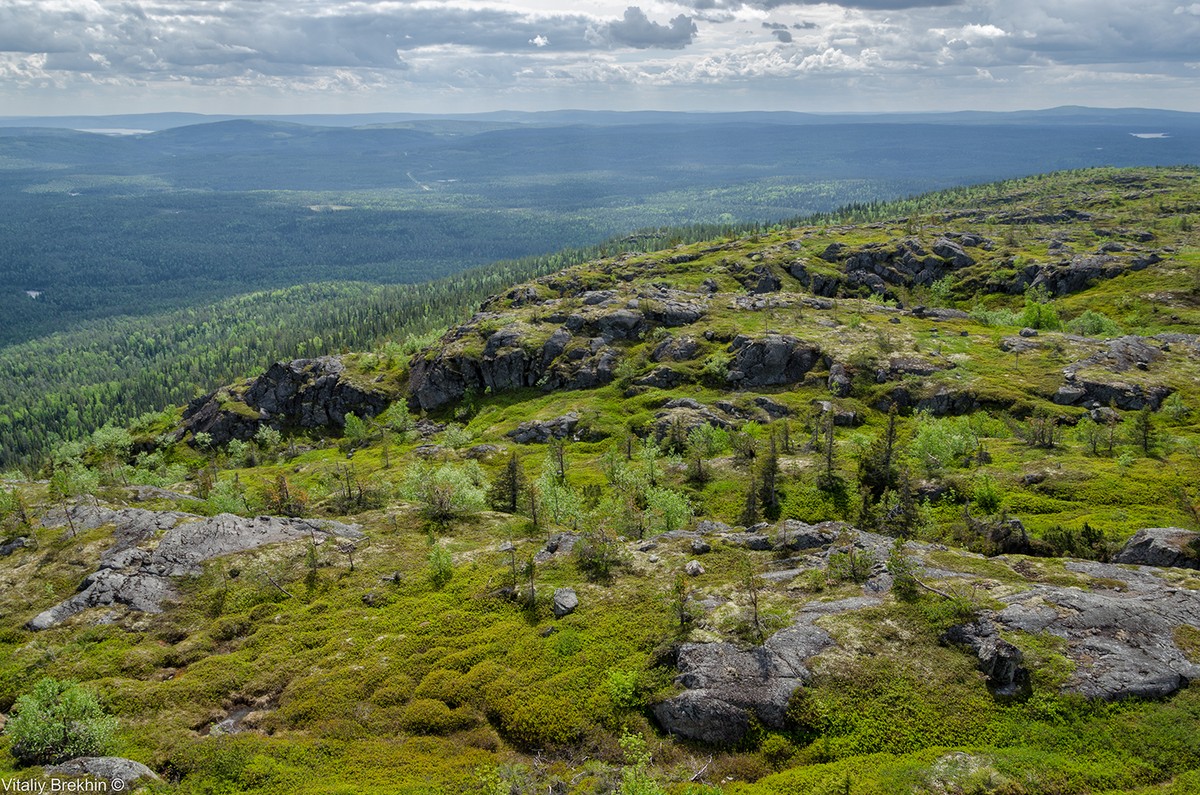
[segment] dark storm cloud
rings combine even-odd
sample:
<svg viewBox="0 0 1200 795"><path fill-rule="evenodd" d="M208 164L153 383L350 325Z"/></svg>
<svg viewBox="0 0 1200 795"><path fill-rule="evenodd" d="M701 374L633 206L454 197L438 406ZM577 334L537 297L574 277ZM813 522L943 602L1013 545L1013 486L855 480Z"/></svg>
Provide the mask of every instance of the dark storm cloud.
<svg viewBox="0 0 1200 795"><path fill-rule="evenodd" d="M786 30L777 30L772 30L772 34L782 43L790 43L794 40L792 34Z"/></svg>
<svg viewBox="0 0 1200 795"><path fill-rule="evenodd" d="M671 49L681 49L692 43L697 32L696 25L691 17L684 15L677 16L665 26L649 19L639 7L628 7L624 13L623 19L609 23L603 27L603 35L612 43L640 49L656 48Z"/></svg>

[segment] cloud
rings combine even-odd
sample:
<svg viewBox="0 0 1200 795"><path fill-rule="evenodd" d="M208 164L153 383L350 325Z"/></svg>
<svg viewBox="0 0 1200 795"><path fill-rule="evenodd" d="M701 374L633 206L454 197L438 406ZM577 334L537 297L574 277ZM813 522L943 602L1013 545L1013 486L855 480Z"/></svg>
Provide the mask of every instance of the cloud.
<svg viewBox="0 0 1200 795"><path fill-rule="evenodd" d="M101 86L114 98L122 89L140 105L187 106L188 91L208 91L214 103L226 95L278 97L323 90L375 97L390 104L414 96L460 97L459 110L494 105L515 96L522 106L560 102L575 87L594 92L597 105L622 103L627 94L603 92L603 86L660 89L668 107L685 95L691 107L722 106L762 97L764 107L794 107L824 96L830 109L879 107L879 97L898 104L991 103L980 85L1002 85L1019 104L1077 104L1098 96L1101 104L1146 104L1154 94L1105 94L1105 85L1160 85L1175 107L1197 109L1194 88L1200 32L1200 2L1189 0L936 0L682 0L634 6L612 0L608 6L535 0L12 0L0 0L0 106L7 112L63 91L62 111L82 98L96 106L91 89Z"/></svg>
<svg viewBox="0 0 1200 795"><path fill-rule="evenodd" d="M681 49L692 43L697 33L696 25L690 16L680 15L674 18L665 26L649 19L639 7L629 7L625 10L623 19L605 24L600 32L605 39L612 43L640 49L658 48L667 49Z"/></svg>
<svg viewBox="0 0 1200 795"><path fill-rule="evenodd" d="M763 10L769 10L792 6L817 5L834 5L846 8L868 10L898 10L920 8L943 7L962 5L966 0L680 0L683 4L700 11L723 10L737 10L743 8L751 8Z"/></svg>

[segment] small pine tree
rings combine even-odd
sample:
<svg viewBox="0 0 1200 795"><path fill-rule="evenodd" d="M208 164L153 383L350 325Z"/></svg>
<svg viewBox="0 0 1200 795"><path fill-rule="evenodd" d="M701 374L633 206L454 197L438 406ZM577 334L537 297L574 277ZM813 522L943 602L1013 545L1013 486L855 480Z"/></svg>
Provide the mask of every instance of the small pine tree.
<svg viewBox="0 0 1200 795"><path fill-rule="evenodd" d="M515 452L512 452L508 461L493 485L489 496L491 505L497 510L511 514L517 514L520 506L521 496L527 487L527 478L523 468Z"/></svg>
<svg viewBox="0 0 1200 795"><path fill-rule="evenodd" d="M892 592L900 599L904 601L914 601L918 595L917 565L915 561L905 550L905 539L898 537L892 544L886 564L887 570L893 579Z"/></svg>
<svg viewBox="0 0 1200 795"><path fill-rule="evenodd" d="M758 495L759 489L755 478L752 476L750 480L746 495L745 502L739 521L743 526L748 527L758 523L760 517L758 501Z"/></svg>
<svg viewBox="0 0 1200 795"><path fill-rule="evenodd" d="M778 519L781 512L781 504L777 484L780 469L775 436L772 432L767 452L763 457L759 468L760 476L758 501L766 518L772 520Z"/></svg>
<svg viewBox="0 0 1200 795"><path fill-rule="evenodd" d="M1146 405L1135 414L1130 433L1132 442L1141 448L1147 456L1152 454L1157 445L1158 433L1150 406Z"/></svg>

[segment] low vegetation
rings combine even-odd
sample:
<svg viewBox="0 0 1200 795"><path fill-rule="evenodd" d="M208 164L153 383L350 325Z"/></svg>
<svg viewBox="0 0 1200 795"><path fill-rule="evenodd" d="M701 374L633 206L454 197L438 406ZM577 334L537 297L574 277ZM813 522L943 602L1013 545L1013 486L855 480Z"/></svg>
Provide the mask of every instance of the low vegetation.
<svg viewBox="0 0 1200 795"><path fill-rule="evenodd" d="M1031 671L1027 690L996 696L973 657L944 633L1041 586L1124 593L1127 580L1092 572L1081 560L1106 561L1140 527L1200 528L1200 394L1195 347L1200 258L1187 217L1197 202L1193 169L1072 172L945 194L823 223L588 261L502 293L476 318L404 356L385 348L343 357L347 380L395 392L388 410L312 431L280 421L227 443L167 412L123 430L108 426L59 451L35 478L14 473L0 485L0 540L24 539L0 560L0 711L9 713L0 776L33 778L49 757L27 754L19 731L48 679L81 681L115 722L109 748L161 773L149 792L382 792L631 794L936 793L1187 793L1200 786L1200 690L1190 685L1163 699L1092 700L1064 689L1080 664L1055 634L1004 631ZM75 593L121 530L79 521L93 505L134 505L203 515L267 513L356 523L362 539L312 537L212 559L184 578L159 614L103 604L37 633L26 622ZM653 707L693 686L677 679L681 644L717 643L752 651L808 611L831 643L805 662L812 670L778 724L756 719L736 744L710 746L663 732ZM422 363L471 362L517 350L539 364L552 331L592 312L632 311L663 318L694 299L704 311L691 323L653 324L602 344L574 333L545 382L610 347L615 353L609 380L575 389L471 388L426 410L405 381ZM971 234L971 260L928 284L854 284L849 258L916 239L925 250ZM1083 261L1111 242L1119 272L1088 276L1077 290L1003 289L1028 265ZM746 339L768 348L784 339L809 368L785 383L746 383L773 369L747 366ZM830 533L819 547L788 548L787 519ZM1156 577L1182 592L1200 589L1191 569L1163 569ZM494 335L529 333L527 351L518 342L484 354ZM1199 645L1192 627L1179 627L1173 642L1188 655ZM221 410L248 412L239 384ZM840 289L818 289L813 274L844 278ZM1113 400L1073 398L1081 384Z"/></svg>

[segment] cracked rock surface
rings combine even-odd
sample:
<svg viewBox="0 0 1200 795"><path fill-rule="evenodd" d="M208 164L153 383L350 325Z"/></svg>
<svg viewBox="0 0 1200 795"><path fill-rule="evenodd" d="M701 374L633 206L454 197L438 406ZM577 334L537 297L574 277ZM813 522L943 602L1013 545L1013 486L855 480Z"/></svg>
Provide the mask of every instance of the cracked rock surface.
<svg viewBox="0 0 1200 795"><path fill-rule="evenodd" d="M359 526L329 521L262 516L249 518L228 514L206 517L177 512L160 512L138 509L115 510L99 506L71 506L69 515L58 509L42 520L45 527L74 527L77 532L114 524L113 545L102 553L98 569L85 578L78 593L35 616L28 624L31 630L45 630L88 608L118 604L143 612L162 612L164 601L176 594L171 578L199 572L202 562L224 555L251 550L271 543L315 537L320 541L334 536L363 538Z"/></svg>

